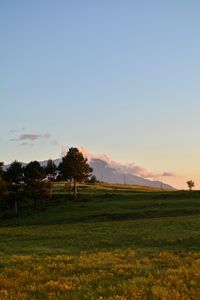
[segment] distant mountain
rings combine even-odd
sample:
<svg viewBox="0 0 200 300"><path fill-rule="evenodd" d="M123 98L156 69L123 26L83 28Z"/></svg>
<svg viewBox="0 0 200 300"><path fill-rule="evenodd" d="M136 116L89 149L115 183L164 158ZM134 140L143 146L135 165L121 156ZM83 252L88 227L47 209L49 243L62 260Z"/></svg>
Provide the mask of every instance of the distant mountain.
<svg viewBox="0 0 200 300"><path fill-rule="evenodd" d="M169 185L159 181L152 181L148 179L135 175L128 173L123 172L119 169L116 167L111 166L106 160L97 158L92 158L89 162L91 167L93 168L93 173L99 181L110 183L126 184L137 185L153 187L166 189L169 190L175 190L175 188ZM58 166L62 159L58 158L53 160L56 165ZM47 160L43 161L40 161L41 166L46 166L47 162ZM10 166L5 164L4 169L6 169ZM23 166L27 164L22 162Z"/></svg>
<svg viewBox="0 0 200 300"><path fill-rule="evenodd" d="M107 162L101 159L92 159L90 162L91 167L93 168L93 172L96 177L100 181L111 183L119 183L124 184L122 183L137 185L147 186L161 188L165 189L174 190L175 188L167 184L163 183L159 181L151 181L142 177L138 176L128 173L123 173L119 171L115 168L110 166Z"/></svg>
<svg viewBox="0 0 200 300"><path fill-rule="evenodd" d="M59 164L59 163L63 160L59 158L58 159L54 159L53 161L57 167ZM40 161L40 165L42 166L46 166L47 165L47 161L49 160L44 160L46 161Z"/></svg>
<svg viewBox="0 0 200 300"><path fill-rule="evenodd" d="M43 161L39 161L40 165L44 167L45 166L47 165L47 161L49 160L45 160ZM57 167L61 161L61 159L59 158L57 159L55 159L53 160L56 165ZM3 169L6 170L10 165L9 163L8 165L4 165ZM29 163L22 162L21 162L23 167L24 167Z"/></svg>

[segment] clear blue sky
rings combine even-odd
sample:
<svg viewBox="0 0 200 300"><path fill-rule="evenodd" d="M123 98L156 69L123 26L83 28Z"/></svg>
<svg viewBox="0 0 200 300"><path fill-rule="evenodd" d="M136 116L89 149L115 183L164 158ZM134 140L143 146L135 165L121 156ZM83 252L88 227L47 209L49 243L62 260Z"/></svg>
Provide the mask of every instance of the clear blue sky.
<svg viewBox="0 0 200 300"><path fill-rule="evenodd" d="M200 154L200 37L200 0L141 1L127 0L75 1L50 1L22 1L2 0L0 4L0 102L1 106L0 129L0 159L6 163L16 159L26 161L33 159L41 160L47 158L60 156L60 145L85 146L93 152L110 154L115 160L135 162L153 171L171 170L184 177L200 178L199 158ZM26 138L32 134L38 136L29 140Z"/></svg>

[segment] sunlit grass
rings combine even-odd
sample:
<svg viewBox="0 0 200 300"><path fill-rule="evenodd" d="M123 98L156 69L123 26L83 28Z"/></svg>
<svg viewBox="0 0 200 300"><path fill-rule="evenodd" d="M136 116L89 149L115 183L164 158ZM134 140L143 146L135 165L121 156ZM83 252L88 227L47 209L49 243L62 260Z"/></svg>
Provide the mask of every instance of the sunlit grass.
<svg viewBox="0 0 200 300"><path fill-rule="evenodd" d="M1 265L5 264L0 276L0 298L4 299L110 299L181 299L199 299L200 295L200 253L188 253L184 255L178 255L168 251L156 253L147 256L142 254L140 250L133 249L119 250L110 251L94 251L93 253L81 252L79 256L74 255L38 256L11 256L5 263L5 258L0 258Z"/></svg>
<svg viewBox="0 0 200 300"><path fill-rule="evenodd" d="M85 189L85 187L88 191L90 189L94 191L95 190L115 190L113 191L120 190L126 190L140 192L162 192L166 191L160 188L145 186L138 185L124 184L118 184L104 183L98 182L100 183L90 184L77 184L78 188ZM63 182L59 182L55 184L54 185L54 191L66 191L70 190L71 184L69 183Z"/></svg>
<svg viewBox="0 0 200 300"><path fill-rule="evenodd" d="M145 191L114 189L111 185L108 189L104 186L79 186L81 195L78 201L73 201L69 196L69 187L58 183L54 188L53 198L48 204L46 209L27 215L25 211L17 217L2 220L0 230L0 299L11 300L61 299L110 300L132 300L136 299L157 300L200 300L200 242L199 238L200 224L200 193Z"/></svg>

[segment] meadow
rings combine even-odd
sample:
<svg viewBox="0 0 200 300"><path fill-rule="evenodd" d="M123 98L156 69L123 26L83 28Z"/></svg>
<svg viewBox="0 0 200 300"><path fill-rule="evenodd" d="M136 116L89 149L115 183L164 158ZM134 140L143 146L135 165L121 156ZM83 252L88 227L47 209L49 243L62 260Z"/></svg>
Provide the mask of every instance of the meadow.
<svg viewBox="0 0 200 300"><path fill-rule="evenodd" d="M83 185L79 186L79 197L77 201L73 200L68 187L63 184L55 184L53 190L53 198L48 201L46 210L40 210L34 213L22 209L19 217L1 218L0 237L0 299L11 299L15 300L32 299L96 299L100 300L151 299L175 300L190 299L200 299L200 241L199 237L200 225L200 193L180 191L169 192L142 187L134 187L122 185L111 185L103 184L87 186Z"/></svg>

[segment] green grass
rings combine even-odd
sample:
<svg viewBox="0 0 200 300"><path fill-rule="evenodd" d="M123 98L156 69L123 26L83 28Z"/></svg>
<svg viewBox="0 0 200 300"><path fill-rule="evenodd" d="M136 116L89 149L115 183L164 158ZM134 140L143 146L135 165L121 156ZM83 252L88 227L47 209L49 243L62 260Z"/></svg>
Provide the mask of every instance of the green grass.
<svg viewBox="0 0 200 300"><path fill-rule="evenodd" d="M58 183L54 188L53 200L49 201L45 211L40 211L27 215L24 210L18 217L1 220L0 232L0 268L2 272L0 283L3 287L0 299L63 299L196 299L200 296L199 275L195 273L195 265L200 264L200 241L199 237L200 225L200 192L166 192L156 189L126 186L105 185L87 186L81 185L79 189L80 195L78 201L71 200L69 193ZM173 283L173 279L163 279L164 284L159 281L163 274L172 276L170 272L176 273L177 287L172 288L167 282ZM28 280L23 272L33 273L37 268L41 268L42 275ZM79 286L82 278L83 284L82 288L73 288L73 284ZM99 272L105 272L106 284ZM17 281L17 286L12 286L10 279ZM121 268L121 274L113 271ZM20 282L24 284L25 290L20 286ZM6 282L2 281L2 276L8 280ZM53 264L56 270L48 266ZM181 279L180 288L177 281ZM194 278L193 287L190 281ZM181 277L185 270L185 278ZM66 265L70 268L64 271ZM31 284L35 283L35 290ZM185 268L181 273L181 267Z"/></svg>

